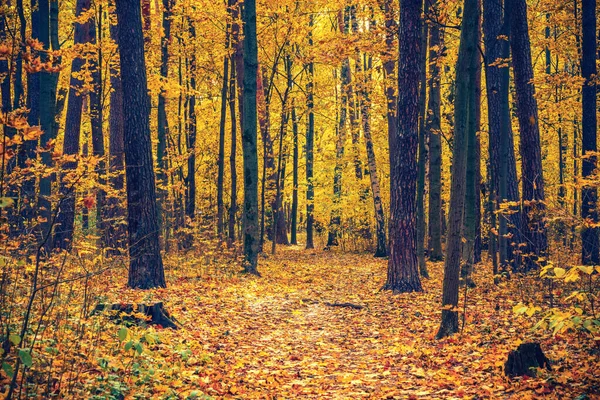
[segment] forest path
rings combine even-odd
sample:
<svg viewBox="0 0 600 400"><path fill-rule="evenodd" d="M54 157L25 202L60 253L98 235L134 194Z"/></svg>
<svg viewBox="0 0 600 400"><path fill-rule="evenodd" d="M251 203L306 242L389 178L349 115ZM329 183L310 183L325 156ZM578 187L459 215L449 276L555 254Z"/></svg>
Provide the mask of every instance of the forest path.
<svg viewBox="0 0 600 400"><path fill-rule="evenodd" d="M559 385L549 390L542 379L511 383L503 376L502 367L508 353L522 340L533 337L527 324L512 313L513 302L505 301L510 286L493 287L488 266L478 267L475 277L478 287L468 292L467 319L464 332L438 342L434 339L440 316L442 263L429 264L431 279L423 281L424 292L398 295L380 290L385 280L387 261L373 258L370 254L351 254L323 251L307 251L295 246L278 249L278 255L261 257L259 262L262 278L220 272L194 267L197 261L187 260L188 266L168 267L169 287L157 294L183 327L179 331L163 330L158 331L164 343L157 348L159 354L173 364L171 372L178 380L155 388L157 394L164 390L175 390L182 399L195 389L215 398L266 399L311 398L315 399L456 398L475 396L482 398L527 398L541 394L561 397ZM542 346L551 359L572 357L574 349L546 334L542 339ZM359 309L326 305L346 302L363 306ZM562 364L585 370L586 365L569 364L574 360L568 359ZM189 271L196 271L197 276L190 276Z"/></svg>

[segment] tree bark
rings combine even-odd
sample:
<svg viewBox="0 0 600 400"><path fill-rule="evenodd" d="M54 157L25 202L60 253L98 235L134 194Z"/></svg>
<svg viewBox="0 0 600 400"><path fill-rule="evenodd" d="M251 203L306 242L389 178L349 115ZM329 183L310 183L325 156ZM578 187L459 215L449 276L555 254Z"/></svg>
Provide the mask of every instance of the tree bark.
<svg viewBox="0 0 600 400"><path fill-rule="evenodd" d="M428 33L427 23L423 23L422 27L421 44L422 48L421 55L421 68L419 82L420 86L419 103L419 124L417 180L416 199L416 207L417 253L420 275L425 278L429 277L426 264L425 255L426 224L424 199L425 197L425 182L426 166L428 155L425 138L426 134L425 129L427 82L427 78L426 74Z"/></svg>
<svg viewBox="0 0 600 400"><path fill-rule="evenodd" d="M441 125L440 116L441 112L440 73L440 58L443 54L443 44L442 28L435 22L429 26L429 94L426 118L426 130L428 134L429 144L429 226L430 237L429 242L429 259L434 262L443 260L442 243L442 207L441 194L442 186L441 177L442 157L441 134ZM435 0L430 6L430 14L438 15L437 1Z"/></svg>
<svg viewBox="0 0 600 400"><path fill-rule="evenodd" d="M597 94L595 80L597 72L596 61L596 0L582 0L582 48L581 71L584 80L582 92L582 176L584 180L593 176L597 165L597 159L596 155L597 149ZM597 187L587 185L582 188L581 205L581 217L585 220L581 235L582 241L582 264L587 265L596 265L600 264L598 228L593 225L598 223L597 198Z"/></svg>
<svg viewBox="0 0 600 400"><path fill-rule="evenodd" d="M231 138L230 157L231 191L231 197L229 213L228 227L229 243L232 244L235 240L235 228L237 208L237 170L236 163L237 141L236 99L236 72L235 59L232 55L231 60L231 73L229 95L229 103L231 119Z"/></svg>
<svg viewBox="0 0 600 400"><path fill-rule="evenodd" d="M164 86L167 82L168 77L169 47L171 43L171 24L172 8L176 0L162 0L163 9L162 12L162 26L164 37L161 38L161 52L160 75L162 79L162 83L160 92L158 96L157 123L157 137L158 141L157 148L157 190L159 198L159 223L161 227L161 231L167 236L169 229L167 222L166 212L167 208L167 192L168 178L166 172L168 168L166 156L168 147L167 143L169 134L169 128L166 110L166 93ZM165 242L167 241L167 237L165 237Z"/></svg>
<svg viewBox="0 0 600 400"><path fill-rule="evenodd" d="M513 258L510 244L511 240L518 242L520 223L520 215L514 207L509 208L513 215L502 212L497 214L501 203L508 201L517 202L519 197L516 178L516 168L513 139L510 119L509 96L509 69L507 60L509 56L508 42L500 37L509 33L509 21L504 16L502 0L483 0L483 24L485 51L486 85L488 115L490 172L491 182L488 186L490 194L492 208L490 212L492 216L498 215L498 244L499 262L505 271Z"/></svg>
<svg viewBox="0 0 600 400"><path fill-rule="evenodd" d="M371 63L369 59L365 72L365 77L363 83L363 89L360 95L360 106L363 132L365 143L369 173L372 194L373 196L374 212L376 223L376 248L374 257L387 257L385 218L383 203L381 197L380 181L377 169L376 159L371 131L371 122L370 118L371 110L371 101L370 97L371 87Z"/></svg>
<svg viewBox="0 0 600 400"><path fill-rule="evenodd" d="M522 255L527 270L538 267L538 259L541 263L546 256L547 246L547 238L545 218L545 204L544 183L542 165L537 102L535 98L535 89L533 83L533 73L527 17L527 5L525 0L506 0L506 6L510 11L510 22L511 30L510 37L515 85L517 114L520 131L520 141L522 189L522 229L524 236Z"/></svg>
<svg viewBox="0 0 600 400"><path fill-rule="evenodd" d="M224 193L224 181L225 159L225 135L227 111L227 98L230 85L229 68L229 61L230 55L225 54L223 64L223 77L221 93L220 126L219 124L219 150L217 162L218 166L217 181L217 232L219 237L223 237L224 233L225 224L224 220L225 210L223 197ZM230 23L227 22L225 30L225 50L228 51L230 44Z"/></svg>
<svg viewBox="0 0 600 400"><path fill-rule="evenodd" d="M341 89L339 117L336 132L336 146L333 189L333 205L330 219L328 235L327 247L338 245L338 237L340 236L341 214L341 210L340 205L342 192L343 162L345 146L347 126L348 103L351 98L351 89L350 66L349 59L346 57L342 62L340 76L341 80L340 85ZM338 16L341 31L345 36L349 31L349 16L347 12Z"/></svg>
<svg viewBox="0 0 600 400"><path fill-rule="evenodd" d="M101 5L99 5L99 10L95 19L90 22L90 37L93 43L96 47L96 56L93 62L93 70L92 74L93 82L93 88L90 92L91 131L92 135L92 154L100 158L97 169L99 187L96 193L96 227L101 238L101 243L104 247L109 241L106 235L105 206L106 193L103 188L106 182L106 164L104 160L105 153L103 125L104 105L103 78L102 29L102 18L103 14Z"/></svg>
<svg viewBox="0 0 600 400"><path fill-rule="evenodd" d="M195 221L196 205L196 139L197 133L195 104L196 106L196 63L195 48L193 45L191 52L189 69L190 79L190 94L188 94L188 113L186 131L186 142L188 154L187 163L186 190L185 213L187 218L191 221ZM189 31L193 43L195 40L196 32L193 20L189 19ZM190 243L183 247L189 247Z"/></svg>
<svg viewBox="0 0 600 400"><path fill-rule="evenodd" d="M436 336L438 339L458 332L458 313L455 309L458 305L458 296L461 254L461 230L465 196L466 168L468 139L473 136L473 132L468 131L474 127L469 122L469 112L473 110L473 106L475 94L475 82L477 42L478 11L477 0L465 0L458 58L456 66L456 96L454 114L454 124L453 161L451 171L451 185L450 204L443 286L441 325Z"/></svg>
<svg viewBox="0 0 600 400"><path fill-rule="evenodd" d="M314 64L311 58L307 65L308 77L308 82L306 87L307 99L307 106L308 120L306 136L306 181L307 185L306 194L306 249L314 249L313 227L314 223L314 185L313 181L314 171L314 82ZM314 23L314 17L311 13L309 22L308 45L311 49L313 45L312 30Z"/></svg>
<svg viewBox="0 0 600 400"><path fill-rule="evenodd" d="M115 67L119 60L111 63L110 74L110 84L112 88L110 95L109 138L109 158L110 186L116 193L107 199L107 235L108 241L107 245L111 248L110 252L116 254L120 253L120 249L125 247L126 243L125 239L126 231L124 224L120 223L124 216L124 206L121 202L120 194L124 188L124 174L125 170L124 165L124 127L123 104L123 91L120 73ZM110 27L110 35L112 40L118 45L118 29L115 24Z"/></svg>
<svg viewBox="0 0 600 400"><path fill-rule="evenodd" d="M390 209L389 232L390 242L387 281L383 287L396 293L422 291L419 275L416 247L415 202L417 171L417 152L419 113L419 83L421 64L421 24L422 0L400 0L400 25L398 81L397 126L389 139L390 157Z"/></svg>
<svg viewBox="0 0 600 400"><path fill-rule="evenodd" d="M256 0L245 0L243 11L244 36L243 43L243 63L244 67L243 88L242 136L244 183L244 205L243 216L244 260L243 265L245 272L256 275L260 275L257 268L257 259L260 239L259 235L258 214L258 184L257 135L257 83L258 57L256 25Z"/></svg>
<svg viewBox="0 0 600 400"><path fill-rule="evenodd" d="M120 63L124 102L128 106L123 108L124 114L124 141L128 214L129 250L130 260L128 285L133 288L145 289L166 286L160 249L154 168L152 157L150 130L150 101L147 90L147 86L140 4L140 0L130 1L116 1L118 24Z"/></svg>
<svg viewBox="0 0 600 400"><path fill-rule="evenodd" d="M291 112L293 139L293 180L292 197L291 216L290 243L293 245L297 245L297 227L298 205L298 165L299 163L298 122L296 113L295 98L292 97Z"/></svg>

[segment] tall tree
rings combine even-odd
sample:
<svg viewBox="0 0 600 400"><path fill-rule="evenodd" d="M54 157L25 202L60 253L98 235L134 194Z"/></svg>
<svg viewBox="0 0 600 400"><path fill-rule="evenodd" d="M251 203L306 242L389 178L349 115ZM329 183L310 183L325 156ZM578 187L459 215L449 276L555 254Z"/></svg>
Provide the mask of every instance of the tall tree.
<svg viewBox="0 0 600 400"><path fill-rule="evenodd" d="M362 88L359 94L360 103L359 101L362 123L363 133L365 142L369 174L373 199L374 211L376 223L376 248L374 257L383 257L387 256L387 245L385 221L385 216L381 194L380 181L377 169L376 159L373 140L371 130L371 96L372 84L371 80L372 60L370 56L365 60L364 77L362 81Z"/></svg>
<svg viewBox="0 0 600 400"><path fill-rule="evenodd" d="M313 180L314 174L314 130L315 126L314 115L314 64L311 58L307 65L308 77L308 81L306 90L307 94L307 104L308 120L306 138L306 179L307 183L306 198L306 249L314 249L313 235L314 213L314 184ZM314 15L311 13L309 23L308 46L312 50L313 43L312 30L314 23Z"/></svg>
<svg viewBox="0 0 600 400"><path fill-rule="evenodd" d="M465 0L460 39L458 58L456 66L456 93L454 113L454 132L449 219L444 270L441 324L436 337L440 338L451 335L458 331L458 315L457 311L461 254L461 230L463 219L463 211L465 200L467 149L469 139L475 136L469 130L475 128L469 122L469 112L474 111L475 83L475 72L477 67L476 54L478 45L477 41L478 11L477 0Z"/></svg>
<svg viewBox="0 0 600 400"><path fill-rule="evenodd" d="M165 87L168 76L169 48L172 39L171 34L171 27L172 9L176 0L162 0L162 22L163 36L161 40L161 53L160 74L162 81L161 89L158 96L157 119L157 136L158 140L157 149L157 164L158 168L157 173L157 191L160 199L159 204L159 222L165 231L169 229L166 226L166 208L168 176L166 172L168 168L167 157L167 143L169 132L168 118L166 112L166 92Z"/></svg>
<svg viewBox="0 0 600 400"><path fill-rule="evenodd" d="M434 261L439 261L443 259L442 246L442 227L441 174L442 160L441 123L440 116L441 112L440 65L440 58L443 53L443 44L442 29L435 21L429 25L429 77L428 81L429 93L426 117L426 130L428 134L429 146L429 204L428 215L430 236L428 241L429 249L429 260ZM438 2L434 0L428 9L430 17L438 17Z"/></svg>
<svg viewBox="0 0 600 400"><path fill-rule="evenodd" d="M341 210L340 205L342 193L342 183L345 145L347 126L348 103L351 98L351 88L350 65L349 58L345 57L342 61L340 76L341 80L340 85L341 89L340 102L340 107L336 131L335 150L335 161L333 187L333 205L330 219L327 246L337 246L340 233L341 217ZM345 12L340 11L338 18L340 29L344 35L348 35L350 19L348 8Z"/></svg>
<svg viewBox="0 0 600 400"><path fill-rule="evenodd" d="M243 46L243 57L244 73L243 80L242 137L244 184L243 232L244 248L244 271L251 274L259 275L257 267L259 244L260 240L258 218L258 170L257 147L257 102L256 98L257 90L258 55L256 24L256 0L245 0L242 15L244 33Z"/></svg>
<svg viewBox="0 0 600 400"><path fill-rule="evenodd" d="M295 98L292 98L291 111L292 128L293 138L293 184L292 193L291 222L290 243L293 245L297 245L297 228L298 206L298 175L299 153L299 139L298 120L296 112Z"/></svg>
<svg viewBox="0 0 600 400"><path fill-rule="evenodd" d="M124 120L124 143L126 170L129 246L130 263L128 285L133 288L143 289L166 286L164 271L160 250L154 167L152 156L150 129L150 100L148 95L140 4L140 0L116 1L116 10L118 21L118 30L121 73L124 101L128 106L123 108Z"/></svg>
<svg viewBox="0 0 600 400"><path fill-rule="evenodd" d="M189 62L189 73L190 77L189 86L190 93L188 95L188 112L186 130L186 141L188 154L187 161L186 190L185 215L191 221L195 220L196 204L196 141L197 137L196 114L196 82L197 62L195 52L195 46L192 46ZM191 18L188 21L190 38L193 44L195 42L196 32L194 22Z"/></svg>
<svg viewBox="0 0 600 400"><path fill-rule="evenodd" d="M92 154L100 158L97 169L99 187L96 193L96 226L104 246L109 241L106 235L105 206L106 193L103 187L106 182L106 165L104 159L105 153L103 123L104 115L104 88L103 69L104 69L102 48L103 44L103 8L101 3L96 11L96 16L90 23L90 37L92 42L96 48L96 53L92 62L92 68L93 87L90 93L90 110L92 141Z"/></svg>
<svg viewBox="0 0 600 400"><path fill-rule="evenodd" d="M237 142L237 130L236 107L236 62L234 56L231 56L231 67L229 97L229 103L231 119L231 137L230 154L231 196L229 212L228 227L229 242L232 243L235 241L235 228L237 208L237 166L236 162Z"/></svg>
<svg viewBox="0 0 600 400"><path fill-rule="evenodd" d="M510 45L512 53L513 70L515 85L517 114L520 131L520 140L522 191L522 229L524 236L524 242L523 255L526 269L536 268L538 259L546 257L547 243L547 238L545 218L545 200L537 103L535 96L535 88L532 82L534 77L531 56L531 49L528 28L526 0L506 0L505 7L510 10Z"/></svg>
<svg viewBox="0 0 600 400"><path fill-rule="evenodd" d="M503 0L483 0L483 29L484 33L486 81L489 139L489 159L491 183L487 186L490 193L492 208L490 212L493 219L498 214L498 239L499 261L505 271L513 257L510 241L519 242L520 226L520 213L514 211L514 207L510 208L510 214L505 212L497 213L500 208L500 204L504 202L517 202L519 198L517 183L516 168L509 102L509 70L507 60L509 56L509 45L506 39L510 29L508 16L509 10L504 11Z"/></svg>
<svg viewBox="0 0 600 400"><path fill-rule="evenodd" d="M120 219L124 217L124 209L119 194L124 188L124 174L125 170L124 145L123 91L120 73L117 67L119 60L111 60L110 71L110 83L112 90L110 94L109 137L109 160L110 186L118 194L109 197L107 200L107 235L108 243L112 253L119 254L120 248L124 248L126 244L125 236L126 232L124 224L118 223ZM118 29L116 25L110 25L110 37L118 46Z"/></svg>
<svg viewBox="0 0 600 400"><path fill-rule="evenodd" d="M57 72L52 72L48 70L43 70L39 72L39 93L40 99L39 122L43 133L40 138L41 160L44 165L48 167L52 166L52 161L51 150L49 146L51 142L56 136L54 119L56 104L54 83L57 82ZM50 234L51 204L50 199L52 184L52 179L49 174L45 174L39 178L39 191L38 204L41 224L40 234L44 237ZM38 0L37 4L39 16L39 39L42 43L45 51L59 50L51 47L50 24L50 2L47 0ZM49 54L45 54L41 59L51 65L54 60Z"/></svg>
<svg viewBox="0 0 600 400"><path fill-rule="evenodd" d="M419 82L420 86L419 93L419 125L418 148L417 152L418 156L417 174L416 205L416 230L417 234L416 241L417 253L420 275L426 278L430 277L429 276L426 265L425 254L426 226L424 196L425 198L425 184L426 166L428 155L425 137L426 137L425 128L427 84L427 76L426 72L427 56L428 30L427 25L425 22L422 26L421 45L422 45L421 58L421 68Z"/></svg>
<svg viewBox="0 0 600 400"><path fill-rule="evenodd" d="M60 185L60 191L61 201L56 223L53 246L56 249L70 250L72 245L75 213L75 187L76 179L66 172L77 169L77 160L80 150L80 135L83 101L84 97L81 92L83 88L83 82L79 74L84 64L84 59L80 56L72 60L64 139L63 154L71 157L62 165L63 173ZM90 42L90 32L91 20L83 23L75 22L74 33L74 44L79 45ZM76 6L76 15L80 16L90 8L90 0L78 0Z"/></svg>
<svg viewBox="0 0 600 400"><path fill-rule="evenodd" d="M582 0L582 45L581 72L584 79L582 93L582 175L585 180L594 174L597 165L597 94L595 81L597 72L596 61L596 0ZM581 203L581 215L584 220L584 226L581 234L582 242L582 264L587 265L596 265L600 264L599 249L599 239L597 226L590 226L598 223L597 198L597 188L593 186L584 186L582 190Z"/></svg>
<svg viewBox="0 0 600 400"><path fill-rule="evenodd" d="M398 83L397 123L395 131L389 138L390 158L390 209L389 232L390 244L387 280L383 288L397 292L423 291L420 282L416 249L415 203L417 172L417 153L419 110L419 83L421 64L422 4L422 0L400 0L400 13Z"/></svg>
<svg viewBox="0 0 600 400"><path fill-rule="evenodd" d="M223 73L221 95L221 102L219 132L219 147L217 163L218 167L217 180L217 231L220 237L223 236L225 225L224 221L225 209L224 201L223 197L224 193L225 150L225 137L228 94L230 86L229 65L230 58L229 54L225 54L223 62ZM230 23L228 19L226 24L225 33L225 50L228 51L230 44ZM228 6L228 11L232 8Z"/></svg>

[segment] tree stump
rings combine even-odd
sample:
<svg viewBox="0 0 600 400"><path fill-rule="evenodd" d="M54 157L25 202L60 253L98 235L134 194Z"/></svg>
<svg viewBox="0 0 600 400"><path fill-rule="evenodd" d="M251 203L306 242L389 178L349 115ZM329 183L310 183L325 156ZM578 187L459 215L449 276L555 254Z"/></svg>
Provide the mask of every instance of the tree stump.
<svg viewBox="0 0 600 400"><path fill-rule="evenodd" d="M536 377L536 368L545 368L550 370L550 361L544 354L539 343L533 342L531 343L522 343L517 350L511 351L505 364L505 374L510 377L525 376Z"/></svg>
<svg viewBox="0 0 600 400"><path fill-rule="evenodd" d="M117 311L113 315L109 315L109 319L121 322L126 322L139 324L145 323L151 325L159 325L164 328L178 329L178 326L173 322L174 318L164 309L162 301L151 305L140 304L136 305L130 304L98 304L92 313L92 315L98 314L108 310ZM132 315L135 312L143 314L148 317L150 317L150 320L139 318Z"/></svg>

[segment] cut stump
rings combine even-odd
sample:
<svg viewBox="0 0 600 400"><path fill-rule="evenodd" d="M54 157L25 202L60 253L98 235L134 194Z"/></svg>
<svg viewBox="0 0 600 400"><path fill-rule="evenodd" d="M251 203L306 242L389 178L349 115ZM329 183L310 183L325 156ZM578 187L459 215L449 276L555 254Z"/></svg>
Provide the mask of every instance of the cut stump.
<svg viewBox="0 0 600 400"><path fill-rule="evenodd" d="M92 315L101 313L108 310L116 311L115 315L110 315L109 318L121 322L127 322L139 324L159 325L164 328L178 329L173 317L165 310L162 301L151 305L141 304L134 305L132 304L98 304L92 313ZM133 313L141 313L150 318L150 320L140 318L133 315Z"/></svg>
<svg viewBox="0 0 600 400"><path fill-rule="evenodd" d="M517 350L511 351L505 364L505 374L510 377L523 376L535 377L538 368L545 368L550 370L550 361L544 354L539 343L533 342L529 343L524 343L520 344Z"/></svg>

